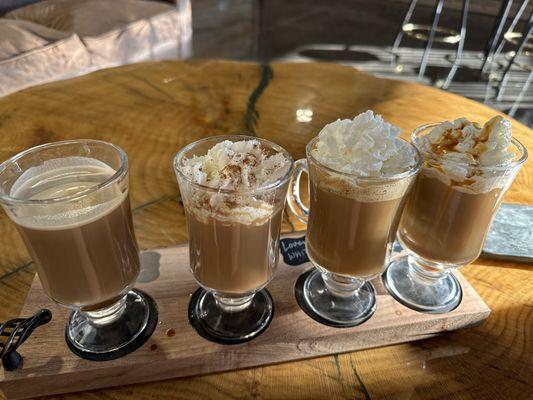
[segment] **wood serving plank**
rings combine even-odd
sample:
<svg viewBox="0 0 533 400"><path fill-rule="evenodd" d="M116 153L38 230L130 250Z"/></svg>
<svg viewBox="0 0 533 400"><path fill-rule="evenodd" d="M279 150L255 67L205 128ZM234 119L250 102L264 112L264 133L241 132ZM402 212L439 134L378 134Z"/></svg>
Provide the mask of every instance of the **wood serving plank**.
<svg viewBox="0 0 533 400"><path fill-rule="evenodd" d="M469 283L458 271L454 272L463 289L463 300L459 307L447 314L437 315L419 313L404 307L387 294L379 277L373 281L377 291L377 312L366 322L354 328L334 328L323 325L308 317L299 307L294 296L294 285L299 275L311 267L310 262L295 267L285 264L281 255L277 274L268 287L274 300L275 312L273 321L264 333L250 342L237 345L221 345L210 342L199 336L189 324L187 315L188 301L198 287L188 269L188 246L183 246L146 251L142 255L142 268L137 287L149 293L157 302L159 310L159 322L152 337L138 350L118 360L100 362L81 359L70 352L64 340L64 330L68 311L54 304L44 293L37 276L32 285L21 315L27 316L44 307L52 310L53 319L48 325L38 328L21 348L24 364L22 369L11 372L0 370L0 388L9 400L87 390L251 367L424 339L446 332L477 325L488 317L490 310ZM304 234L300 232L282 236L295 238ZM175 330L175 336L166 335L169 329Z"/></svg>

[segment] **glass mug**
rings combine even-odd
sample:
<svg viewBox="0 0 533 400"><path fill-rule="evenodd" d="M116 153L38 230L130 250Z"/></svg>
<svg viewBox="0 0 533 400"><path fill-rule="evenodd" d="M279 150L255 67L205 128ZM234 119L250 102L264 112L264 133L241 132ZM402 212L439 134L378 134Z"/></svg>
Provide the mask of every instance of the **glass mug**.
<svg viewBox="0 0 533 400"><path fill-rule="evenodd" d="M208 137L190 144L177 153L174 160L174 166L185 210L189 235L190 269L195 279L202 289L193 296L189 308L189 316L198 333L214 341L224 343L239 343L254 338L266 329L273 316L273 302L265 287L273 277L278 264L280 231L289 178L292 172L293 160L287 151L274 143L260 138L236 135ZM205 155L216 143L227 141L258 140L266 151L273 153L282 153L290 162L287 173L279 180L257 189L242 191L214 188L194 182L183 171L183 161L194 156Z"/></svg>
<svg viewBox="0 0 533 400"><path fill-rule="evenodd" d="M316 269L308 275L303 284L303 300L312 313L334 326L354 326L362 323L372 316L376 307L375 290L370 280L382 273L388 261L400 217L406 197L420 167L420 154L414 149L416 164L406 172L384 177L365 177L337 171L322 164L312 156L312 151L320 138L316 137L306 146L306 159L297 160L291 184L291 192L288 198L290 208L300 221L307 223L306 248L309 258ZM310 205L309 210L302 202L299 192L299 184L302 171L308 173Z"/></svg>
<svg viewBox="0 0 533 400"><path fill-rule="evenodd" d="M96 140L72 140L41 145L21 152L0 165L0 201L7 215L15 224L34 263L44 291L56 303L74 310L69 318L66 330L67 343L75 353L86 358L97 357L114 358L133 350L130 346L145 334L152 311L147 296L140 292L132 289L140 270L139 251L133 228L128 191L128 160L123 150L112 144Z"/></svg>
<svg viewBox="0 0 533 400"><path fill-rule="evenodd" d="M392 261L383 277L385 285L393 297L406 306L417 311L432 313L445 313L458 306L462 297L462 291L459 283L450 271L475 261L480 254L493 218L498 209L504 194L512 183L522 164L527 158L527 151L519 141L513 138L510 149L515 155L511 163L501 165L476 167L484 181L479 181L477 189L473 191L476 176L464 186L457 183L451 185L439 179L435 172L442 168L442 159L433 154L426 154L422 149L418 149L423 157L423 165L407 201L398 230L398 240L408 252L408 256L400 257ZM415 129L412 134L412 142L417 148L421 137L429 133L437 124L428 124ZM473 166L447 160L447 164L454 164L458 168L468 168Z"/></svg>

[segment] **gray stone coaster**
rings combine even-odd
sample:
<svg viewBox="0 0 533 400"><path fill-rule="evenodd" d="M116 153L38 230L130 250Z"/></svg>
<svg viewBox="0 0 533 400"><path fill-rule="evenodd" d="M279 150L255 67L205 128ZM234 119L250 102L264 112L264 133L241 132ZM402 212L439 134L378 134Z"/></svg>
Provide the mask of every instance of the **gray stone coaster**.
<svg viewBox="0 0 533 400"><path fill-rule="evenodd" d="M483 250L482 256L489 258L504 259L521 262L533 262L533 206L514 204L502 204L495 217L486 239Z"/></svg>

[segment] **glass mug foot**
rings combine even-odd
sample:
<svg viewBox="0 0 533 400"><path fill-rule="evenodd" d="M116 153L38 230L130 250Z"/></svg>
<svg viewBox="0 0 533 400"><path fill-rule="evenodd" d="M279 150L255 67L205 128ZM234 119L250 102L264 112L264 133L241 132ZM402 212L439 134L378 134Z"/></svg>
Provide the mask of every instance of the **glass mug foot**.
<svg viewBox="0 0 533 400"><path fill-rule="evenodd" d="M157 324L158 316L157 306L152 298L141 291L132 289L116 303L102 310L90 312L83 312L79 310L73 311L69 318L66 329L66 341L71 351L82 358L99 361L116 359L132 352L141 346L152 334Z"/></svg>
<svg viewBox="0 0 533 400"><path fill-rule="evenodd" d="M399 302L407 307L416 311L435 314L446 313L454 309L460 304L462 297L462 290L458 280L454 277L452 273L443 271L433 272L428 271L421 267L412 256L408 256L399 258L391 262L382 277L385 286L391 295Z"/></svg>
<svg viewBox="0 0 533 400"><path fill-rule="evenodd" d="M206 339L216 343L227 344L239 344L253 339L262 333L268 326L272 319L274 311L273 301L268 291L263 289L252 295L236 299L224 298L200 288L192 296L189 305L189 321L199 334Z"/></svg>
<svg viewBox="0 0 533 400"><path fill-rule="evenodd" d="M295 287L296 297L302 309L311 317L321 323L335 327L350 327L360 325L371 317L376 309L376 301L375 290L372 284L351 278L343 278L351 282L345 283L339 282L340 276L329 273L322 274L317 268L301 275Z"/></svg>

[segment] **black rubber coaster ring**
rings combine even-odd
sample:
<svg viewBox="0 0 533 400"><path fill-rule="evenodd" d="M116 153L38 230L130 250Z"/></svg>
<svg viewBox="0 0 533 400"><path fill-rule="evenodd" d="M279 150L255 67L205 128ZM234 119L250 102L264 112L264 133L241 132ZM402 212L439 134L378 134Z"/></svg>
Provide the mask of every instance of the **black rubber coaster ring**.
<svg viewBox="0 0 533 400"><path fill-rule="evenodd" d="M155 300L145 292L138 289L132 289L132 291L139 293L146 299L149 310L148 320L145 328L137 338L127 345L117 350L103 353L95 353L81 350L73 345L69 340L65 328L65 340L69 348L73 353L82 358L93 361L108 361L120 358L140 348L152 335L158 323L158 309Z"/></svg>
<svg viewBox="0 0 533 400"><path fill-rule="evenodd" d="M300 307L309 317L318 322L324 325L336 328L348 328L358 326L366 321L373 316L372 312L365 320L352 324L342 324L330 321L326 319L319 315L308 306L305 300L304 295L304 284L307 278L314 270L312 267L311 269L307 271L300 275L296 282L294 290L296 299Z"/></svg>
<svg viewBox="0 0 533 400"><path fill-rule="evenodd" d="M228 345L235 345L251 341L261 335L269 326L273 318L275 312L274 303L272 297L266 288L261 289L270 300L272 304L272 312L264 327L259 331L253 337L240 339L227 339L212 335L205 329L203 325L196 317L194 311L195 305L198 301L200 297L206 290L202 288L198 288L192 295L189 303L188 312L188 317L190 325L194 328L201 337L214 343Z"/></svg>

